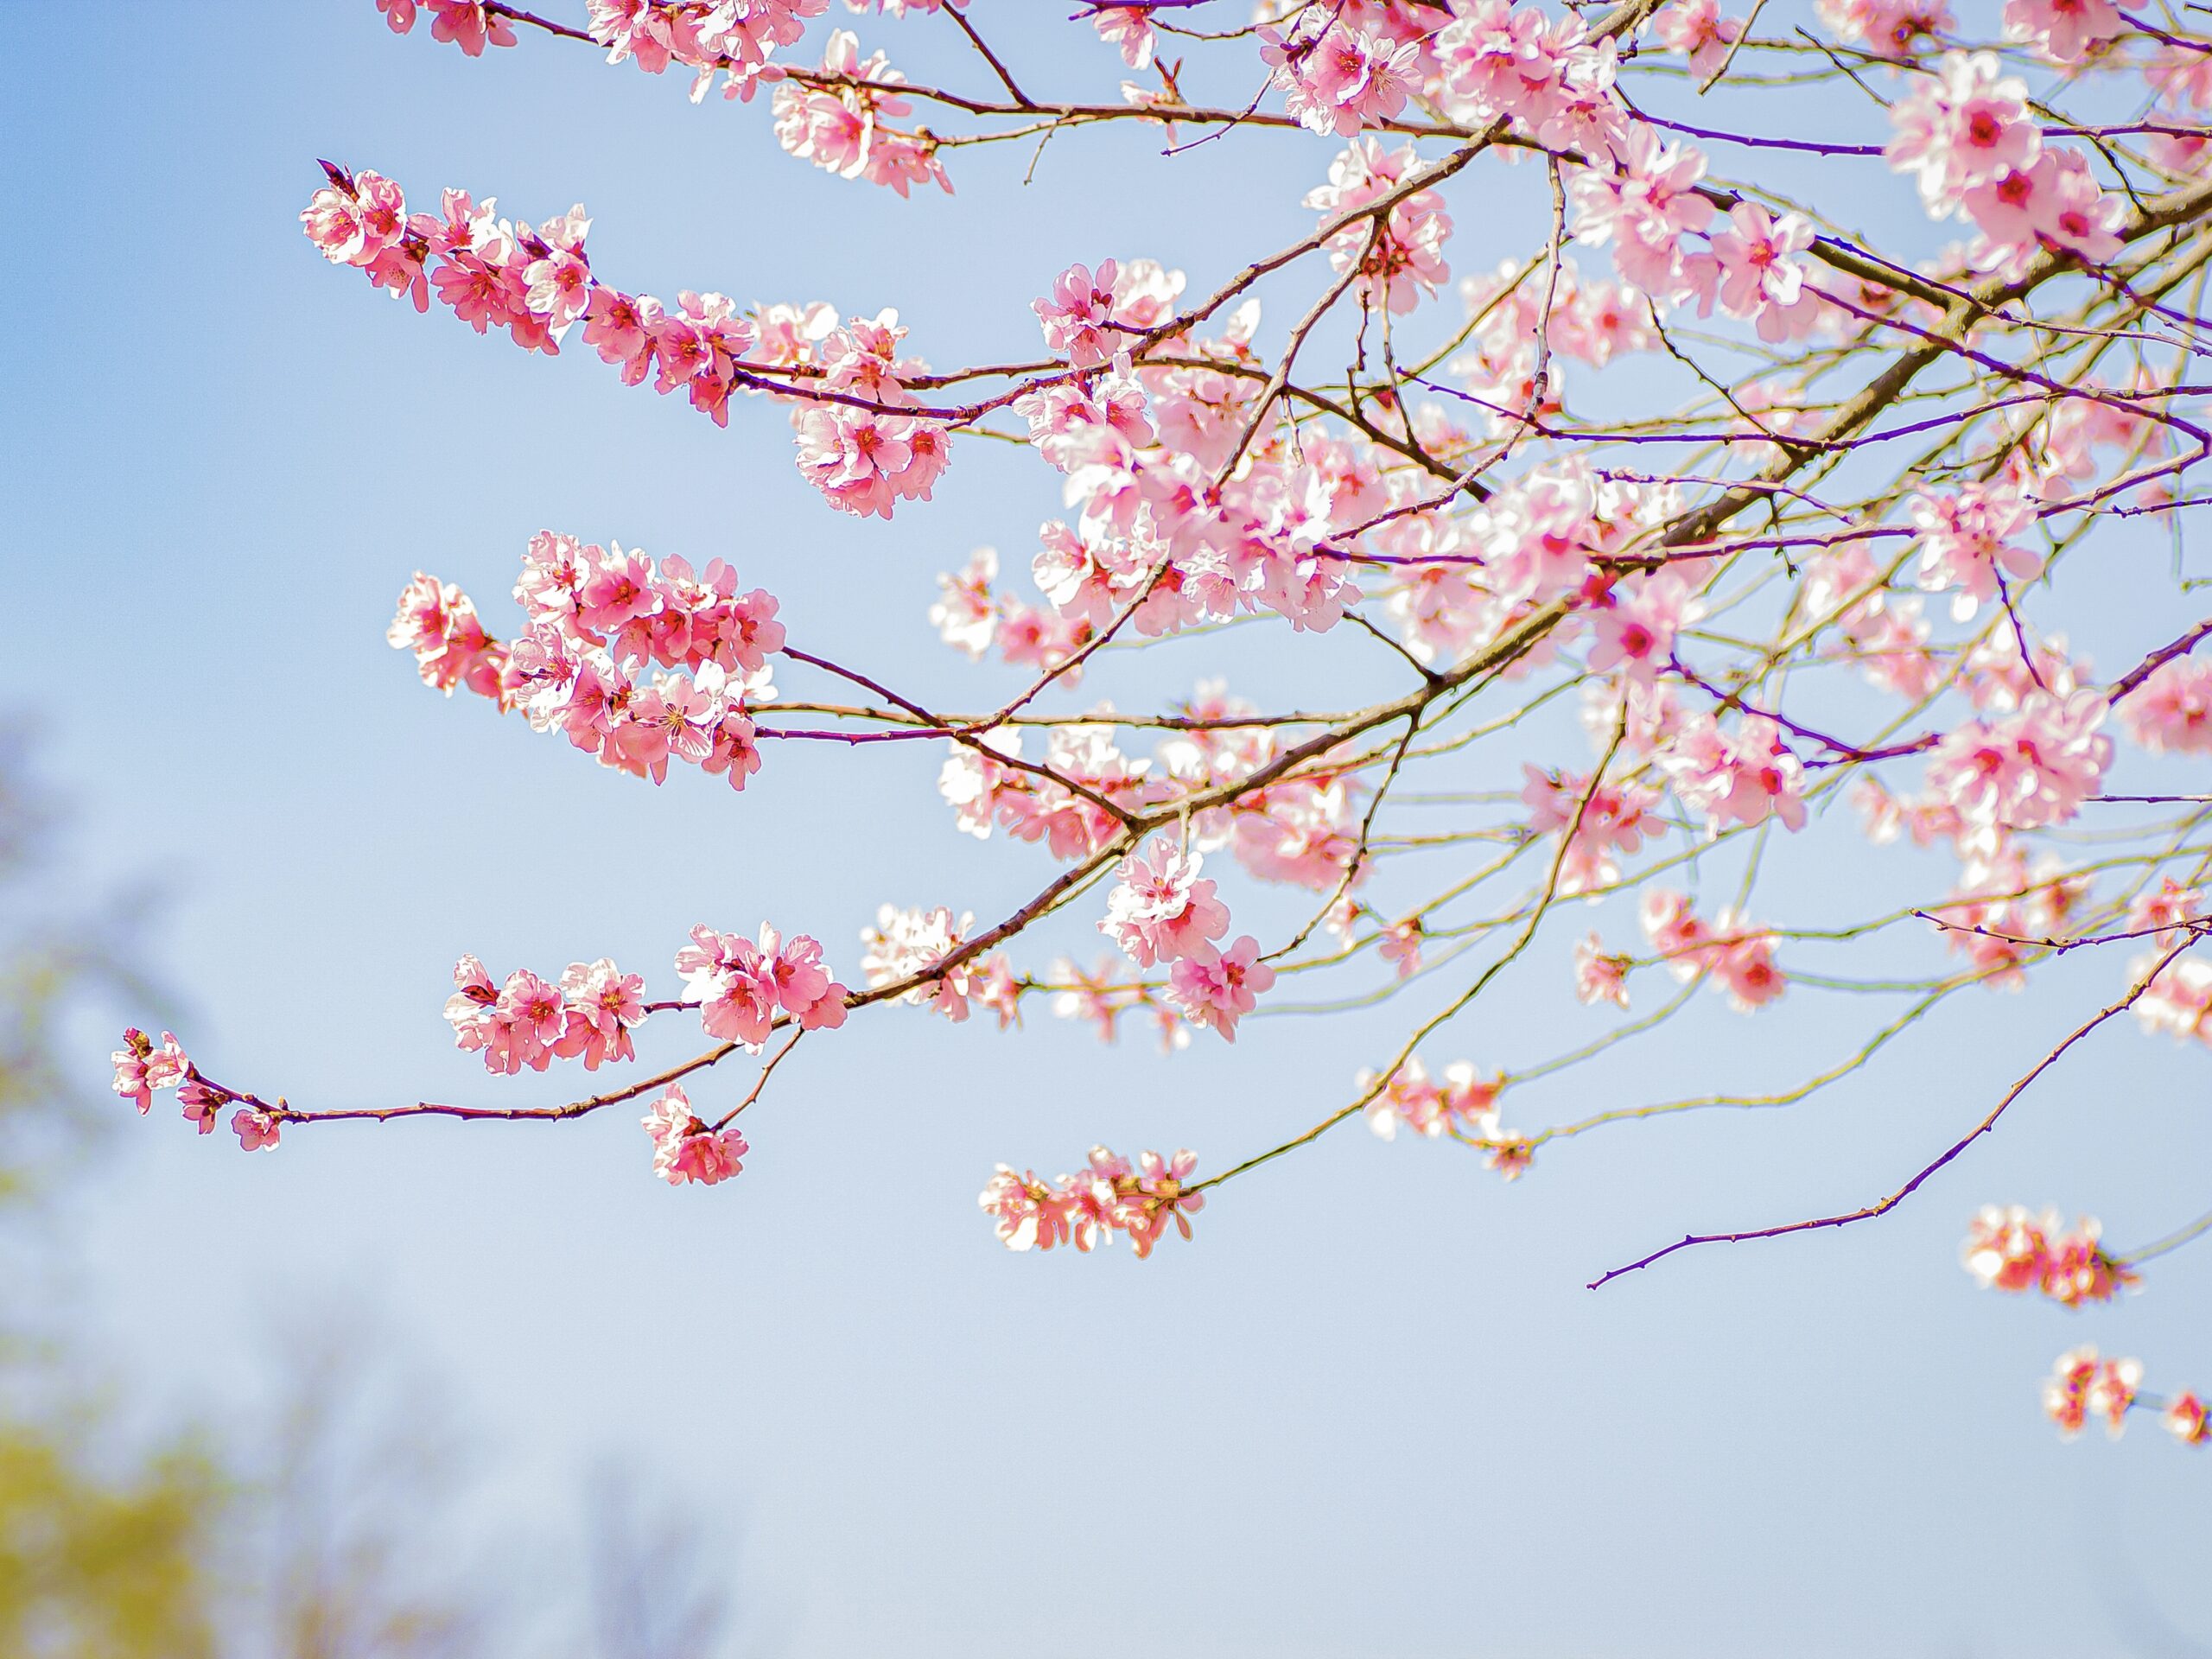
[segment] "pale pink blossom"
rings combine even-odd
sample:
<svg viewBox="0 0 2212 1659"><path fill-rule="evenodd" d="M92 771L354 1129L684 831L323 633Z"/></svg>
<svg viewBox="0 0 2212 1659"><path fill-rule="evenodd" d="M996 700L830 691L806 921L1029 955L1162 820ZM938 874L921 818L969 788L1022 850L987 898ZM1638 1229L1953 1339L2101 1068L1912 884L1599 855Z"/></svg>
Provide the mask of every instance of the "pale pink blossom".
<svg viewBox="0 0 2212 1659"><path fill-rule="evenodd" d="M918 981L900 995L903 1002L930 1007L957 1023L969 1018L970 994L982 991L983 975L971 956L945 965L963 944L974 925L973 912L963 913L957 920L948 907L905 908L886 904L879 907L877 925L862 931L861 970L871 989L909 980Z"/></svg>
<svg viewBox="0 0 2212 1659"><path fill-rule="evenodd" d="M1067 1243L1085 1253L1125 1234L1140 1260L1149 1255L1171 1224L1185 1241L1193 1236L1190 1218L1204 1207L1204 1193L1192 1190L1197 1155L1185 1148L1169 1158L1151 1151L1142 1153L1135 1165L1103 1147L1092 1147L1084 1169L1048 1185L1034 1174L1001 1165L978 1199L1002 1243L1014 1250L1049 1249Z"/></svg>
<svg viewBox="0 0 2212 1659"><path fill-rule="evenodd" d="M1969 829L1980 830L1986 845L1995 830L2033 829L2065 822L2099 789L2112 757L2113 741L2097 730L2106 718L2107 704L2093 692L2082 691L2064 699L2046 692L2031 692L2012 714L1967 721L1946 735L1937 746L1928 766L1928 782L1938 798L1956 810Z"/></svg>
<svg viewBox="0 0 2212 1659"><path fill-rule="evenodd" d="M124 1046L111 1054L115 1072L112 1086L115 1093L134 1103L142 1116L149 1111L153 1092L177 1086L191 1075L191 1064L171 1033L164 1032L158 1046L136 1027L127 1029L124 1035Z"/></svg>
<svg viewBox="0 0 2212 1659"><path fill-rule="evenodd" d="M1624 1010L1630 1007L1626 976L1631 963L1628 957L1604 952L1600 938L1593 931L1574 945L1577 999L1588 1006L1608 1001Z"/></svg>
<svg viewBox="0 0 2212 1659"><path fill-rule="evenodd" d="M2008 37L2032 43L2049 58L2063 65L2078 62L2095 47L2127 32L2128 22L2113 0L2005 0L2001 16Z"/></svg>
<svg viewBox="0 0 2212 1659"><path fill-rule="evenodd" d="M1651 25L1654 37L1669 50L1686 54L1691 75L1703 80L1717 72L1726 58L1730 48L1743 35L1745 25L1741 19L1722 16L1717 0L1674 0L1654 16Z"/></svg>
<svg viewBox="0 0 2212 1659"><path fill-rule="evenodd" d="M1631 678L1648 684L1669 661L1677 632L1700 618L1703 607L1694 598L1688 583L1678 572L1664 571L1637 582L1623 593L1616 589L1609 607L1591 613L1593 641L1587 664L1594 673L1619 670Z"/></svg>
<svg viewBox="0 0 2212 1659"><path fill-rule="evenodd" d="M1351 137L1364 125L1397 116L1414 89L1418 45L1347 27L1324 8L1305 10L1287 34L1270 25L1260 27L1261 56L1271 70L1271 84L1284 92L1286 111L1313 131Z"/></svg>
<svg viewBox="0 0 2212 1659"><path fill-rule="evenodd" d="M2004 577L2027 582L2043 573L2042 556L2008 540L2034 523L2033 512L2012 486L1999 481L1967 484L1955 491L1916 494L1906 502L1907 515L1922 533L1918 585L1930 592L1956 589L1952 609L1955 621L1970 620L1981 604L1999 596Z"/></svg>
<svg viewBox="0 0 2212 1659"><path fill-rule="evenodd" d="M275 1148L281 1140L281 1121L270 1113L256 1109L245 1109L233 1115L231 1127L238 1138L242 1150L248 1151Z"/></svg>
<svg viewBox="0 0 2212 1659"><path fill-rule="evenodd" d="M467 56L480 56L487 46L511 47L518 43L512 25L505 16L489 11L481 0L422 0L433 12L432 34L435 40L456 44Z"/></svg>
<svg viewBox="0 0 2212 1659"><path fill-rule="evenodd" d="M1718 263L1718 304L1727 315L1755 320L1759 338L1773 342L1797 337L1809 330L1815 308L1802 292L1806 268L1800 253L1813 243L1815 230L1803 216L1792 213L1775 220L1758 205L1745 200L1729 210L1727 228L1712 234L1712 254ZM1710 300L1700 303L1700 316L1711 310Z"/></svg>
<svg viewBox="0 0 2212 1659"><path fill-rule="evenodd" d="M1033 1249L1052 1249L1069 1238L1068 1197L1038 1179L1033 1172L1017 1173L1002 1163L978 1198L979 1205L992 1217L997 1236L1007 1248L1021 1252Z"/></svg>
<svg viewBox="0 0 2212 1659"><path fill-rule="evenodd" d="M1815 0L1821 20L1845 41L1859 42L1878 55L1902 61L1921 40L1948 35L1955 26L1945 0Z"/></svg>
<svg viewBox="0 0 2212 1659"><path fill-rule="evenodd" d="M1118 268L1115 259L1101 261L1095 273L1081 264L1070 266L1056 278L1050 296L1033 302L1032 308L1039 318L1047 350L1065 357L1076 367L1092 367L1106 364L1120 347L1112 317Z"/></svg>
<svg viewBox="0 0 2212 1659"><path fill-rule="evenodd" d="M1198 853L1179 849L1174 842L1163 836L1121 861L1116 886L1109 895L1107 914L1097 925L1139 967L1148 968L1186 958L1203 963L1212 963L1218 953L1214 942L1226 933L1230 918L1228 907L1216 897L1217 882L1199 875L1204 859Z"/></svg>
<svg viewBox="0 0 2212 1659"><path fill-rule="evenodd" d="M1104 6L1090 16L1093 26L1102 39L1118 47L1124 63L1130 70L1141 72L1151 66L1155 48L1155 33L1152 24L1151 7L1141 4Z"/></svg>
<svg viewBox="0 0 2212 1659"><path fill-rule="evenodd" d="M2071 1439L2080 1433L2090 1412L2089 1395L2103 1369L2094 1346L2084 1346L2067 1351L2056 1361L2051 1376L2043 1386L2044 1409L2065 1438Z"/></svg>
<svg viewBox="0 0 2212 1659"><path fill-rule="evenodd" d="M1708 716L1692 723L1660 761L1676 794L1688 810L1705 815L1714 830L1730 823L1758 824L1773 817L1794 832L1806 824L1804 766L1783 741L1779 726L1768 715L1748 714L1739 716L1733 731L1725 731Z"/></svg>
<svg viewBox="0 0 2212 1659"><path fill-rule="evenodd" d="M1915 78L1912 90L1891 105L1890 114L1896 133L1885 152L1893 169L1916 174L1920 194L1931 213L1942 217L1955 210L1965 191L2033 165L2042 149L2041 132L2028 106L2026 85L2020 78L2005 76L1993 54L1946 53L1931 75Z"/></svg>
<svg viewBox="0 0 2212 1659"><path fill-rule="evenodd" d="M2161 664L2117 705L2120 721L2135 743L2153 753L2212 753L2212 662L2183 656Z"/></svg>
<svg viewBox="0 0 2212 1659"><path fill-rule="evenodd" d="M1715 917L1714 931L1718 938L1706 956L1713 981L1726 991L1732 1006L1739 1012L1748 1013L1779 997L1786 988L1786 979L1774 961L1772 936L1749 926L1733 910L1724 909Z"/></svg>

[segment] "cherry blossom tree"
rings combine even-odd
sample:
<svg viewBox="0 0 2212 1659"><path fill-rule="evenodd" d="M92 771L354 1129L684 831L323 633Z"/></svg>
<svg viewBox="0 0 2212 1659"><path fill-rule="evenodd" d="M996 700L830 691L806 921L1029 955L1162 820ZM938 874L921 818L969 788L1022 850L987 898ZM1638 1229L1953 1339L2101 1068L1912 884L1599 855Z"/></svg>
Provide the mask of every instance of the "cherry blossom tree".
<svg viewBox="0 0 2212 1659"><path fill-rule="evenodd" d="M937 707L841 658L837 617L786 615L768 570L624 546L619 525L541 529L495 613L432 573L406 582L389 635L433 690L463 692L639 781L690 766L742 793L773 790L781 745L931 745L952 824L1038 871L1026 903L981 918L948 893L887 896L853 955L815 918L709 917L671 949L673 976L595 961L494 969L463 955L444 1011L458 1044L504 1078L580 1064L601 1086L572 1099L315 1107L216 1079L170 1037L128 1033L114 1087L143 1112L168 1089L203 1135L225 1120L248 1151L334 1122L433 1116L513 1123L642 1109L655 1174L673 1185L722 1183L754 1155L737 1127L796 1049L900 1007L1007 1030L1040 1009L1115 1036L1135 1016L1170 1046L1227 1042L1295 982L1406 1007L1403 1040L1301 1104L1276 1145L1127 1156L1095 1146L1069 1175L1002 1164L981 1194L988 1222L1017 1251L1184 1240L1217 1191L1350 1123L1459 1145L1510 1181L1560 1142L1694 1110L1796 1104L1866 1070L1906 1030L1942 1018L1970 1043L1999 995L2070 956L2100 964L2105 994L1992 1100L1910 1148L1885 1195L1834 1213L1681 1237L1601 1274L1593 1288L1699 1247L1858 1225L1906 1202L2107 1026L2209 1044L2212 676L2181 539L2208 436L2196 374L2212 242L2212 38L2197 8L2079 0L1818 0L1800 16L1703 0L1073 0L1063 52L1017 67L966 0L845 0L874 28L957 31L973 73L957 84L918 85L813 0L575 0L555 16L490 0L375 0L385 25L465 52L585 53L764 111L782 151L852 183L855 211L895 224L912 193L955 189L965 147L1077 142L1104 123L1137 124L1170 154L1207 143L1300 144L1313 157L1309 230L1231 271L1192 276L1137 248L1038 248L1034 315L994 317L998 360L937 368L890 308L861 317L817 297L745 305L707 287L655 296L593 262L586 212L387 178L368 156L323 162L301 218L314 250L408 305L550 358L567 348L761 445L787 424L799 473L831 512L911 521L967 445L1026 447L1064 499L1020 571L987 549L945 575L926 621L983 687L964 708ZM1830 999L1834 1042L1786 1090L1642 1101L1540 1122L1513 1111L1519 1087L1673 1035L1707 1005L1751 1020L1786 997ZM2076 1306L2113 1299L2212 1222L2110 1250L2093 1222L1992 1205L1971 1221L1965 1264L1986 1286ZM1264 630L1325 687L1354 659L1389 689L1353 706L1266 709L1165 651L1230 629ZM1607 1018L1601 1034L1520 1060L1456 1052L1446 1027L1510 974ZM2184 1443L2212 1433L2197 1394L2145 1392L2140 1365L2078 1348L2060 1358L2047 1403L2062 1431L2152 1409ZM2171 570L2121 594L2133 642L2102 666L2068 649L2075 572L2124 534L2172 533ZM1793 918L1775 873L1849 865L1852 918ZM696 1022L708 1046L642 1077L634 1032ZM1128 674L1157 662L1143 707L1084 700L1105 652ZM1928 259L1884 252L1929 220L1956 233ZM1261 284L1301 296L1285 325L1262 323Z"/></svg>

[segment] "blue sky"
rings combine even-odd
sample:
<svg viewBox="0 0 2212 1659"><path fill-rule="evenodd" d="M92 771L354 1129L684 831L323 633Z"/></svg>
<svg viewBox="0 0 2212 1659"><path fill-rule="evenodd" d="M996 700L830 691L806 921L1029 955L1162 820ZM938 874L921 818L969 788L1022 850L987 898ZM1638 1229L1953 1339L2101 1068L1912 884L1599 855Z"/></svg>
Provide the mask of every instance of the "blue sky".
<svg viewBox="0 0 2212 1659"><path fill-rule="evenodd" d="M2201 1569L2205 1467L2143 1423L2121 1445L2060 1445L2037 1414L2037 1379L2076 1340L2145 1355L2156 1376L2212 1382L2211 1255L2175 1258L2138 1300L2079 1316L1977 1293L1955 1258L1971 1209L2012 1198L2095 1210L2121 1243L2158 1235L2204 1208L2203 1059L2115 1028L2052 1073L1990 1139L1890 1218L1845 1232L1691 1254L1593 1296L1582 1281L1688 1228L1779 1221L1876 1197L1956 1136L2060 1033L2109 997L2112 965L2069 965L2029 997L1983 999L1852 1083L1794 1112L1684 1119L1563 1147L1510 1189L1451 1150L1344 1133L1217 1195L1197 1243L1147 1262L1006 1254L973 1207L994 1161L1065 1167L1090 1144L1195 1147L1217 1166L1331 1110L1407 1014L1268 1022L1170 1059L1033 1016L1017 1038L881 1010L803 1052L746 1124L756 1154L734 1185L671 1192L653 1181L632 1111L543 1129L427 1124L296 1132L267 1158L190 1136L168 1107L122 1131L51 1243L81 1286L87 1338L179 1412L252 1400L298 1318L366 1306L472 1426L485 1516L526 1525L610 1458L683 1495L775 1651L957 1656L1034 1640L1207 1656L2202 1652L2212 1640L2212 1580ZM150 964L185 995L183 1039L216 1076L309 1104L550 1097L558 1083L486 1079L438 1018L454 954L543 969L607 953L656 982L691 924L813 931L846 969L880 900L1000 912L1040 880L1041 854L960 837L934 794L935 753L779 753L741 801L696 775L652 791L472 703L430 695L382 638L397 591L418 567L468 587L497 630L522 545L542 525L737 568L780 595L794 637L955 703L1007 684L939 647L923 620L936 575L987 542L1024 561L1058 480L1020 456L965 445L933 505L861 524L827 512L796 474L779 416L748 406L721 433L675 401L623 389L578 345L550 364L387 301L316 257L296 224L321 156L388 173L420 201L457 184L532 219L587 203L595 265L631 286L899 309L938 365L1033 350L1028 302L1070 261L1149 253L1210 284L1312 223L1297 200L1326 170L1330 143L1244 133L1165 162L1135 133L1059 137L1025 189L1026 149L957 156L957 196L899 200L781 156L760 105L688 105L681 86L537 41L474 64L423 35L397 40L359 3L105 9L4 67L4 543L21 626L0 688L44 733L46 775L79 809L65 897L151 877L169 891ZM1638 1065L1529 1099L1535 1120L1681 1084L1777 1082L1853 1042L1860 1010L1804 996L1755 1030L1716 1008ZM1502 1065L1573 1040L1563 962L1580 921L1548 938L1554 973L1507 986L1428 1052ZM1033 82L1111 87L1120 64L1049 6L979 4ZM1298 658L1256 634L1179 645L1183 667L1281 707L1310 690ZM1456 271L1494 265L1497 170L1454 186ZM972 83L948 29L868 19L862 45ZM2114 659L2149 625L2117 601L2086 613ZM1834 901L1815 868L1778 874L1776 900ZM2146 544L2113 556L2139 575L2165 556ZM83 1069L99 1084L108 1039L88 1033Z"/></svg>

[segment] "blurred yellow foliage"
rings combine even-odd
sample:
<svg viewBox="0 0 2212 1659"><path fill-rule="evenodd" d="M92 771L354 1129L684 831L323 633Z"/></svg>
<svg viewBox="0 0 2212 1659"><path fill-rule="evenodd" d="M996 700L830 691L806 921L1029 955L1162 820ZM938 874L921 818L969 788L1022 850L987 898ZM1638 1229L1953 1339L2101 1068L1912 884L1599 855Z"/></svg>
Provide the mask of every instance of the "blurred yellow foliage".
<svg viewBox="0 0 2212 1659"><path fill-rule="evenodd" d="M22 1659L204 1659L214 1652L203 1564L207 1525L220 1502L219 1482L209 1461L188 1450L166 1452L111 1477L103 1473L78 1437L49 1425L0 1421L0 1652Z"/></svg>

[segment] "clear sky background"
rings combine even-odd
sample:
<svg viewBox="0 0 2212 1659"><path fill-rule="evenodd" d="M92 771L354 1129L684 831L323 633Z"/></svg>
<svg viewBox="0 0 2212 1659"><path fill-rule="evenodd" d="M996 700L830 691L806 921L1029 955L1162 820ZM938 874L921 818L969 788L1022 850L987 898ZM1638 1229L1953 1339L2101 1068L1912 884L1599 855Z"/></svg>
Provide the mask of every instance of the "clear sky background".
<svg viewBox="0 0 2212 1659"><path fill-rule="evenodd" d="M1688 1229L1771 1223L1866 1202L1932 1157L2117 984L2111 959L2069 963L2028 997L1977 996L1803 1108L1633 1126L1552 1150L1513 1188L1455 1149L1343 1132L1231 1187L1150 1262L1004 1252L973 1203L995 1160L1061 1170L1089 1145L1194 1147L1216 1168L1325 1115L1443 987L1372 1017L1268 1020L1165 1059L1137 1033L1112 1052L1037 1008L1017 1036L880 1009L799 1054L745 1124L756 1152L734 1185L665 1189L630 1108L556 1128L416 1123L296 1131L269 1157L189 1135L170 1103L118 1134L51 1238L93 1341L160 1410L251 1417L289 1334L318 1318L351 1323L442 1382L421 1407L466 1427L482 1527L520 1553L610 1460L682 1497L765 1653L950 1656L1039 1647L1205 1656L2197 1654L2212 1650L2207 1461L2141 1421L2123 1443L2062 1445L2037 1412L2039 1378L2075 1341L2145 1355L2157 1383L2212 1385L2212 1250L2162 1263L2145 1295L2081 1315L1978 1292L1955 1260L1967 1216L1985 1200L2060 1201L2139 1243L2207 1207L2204 1058L2113 1027L2051 1073L1989 1140L1886 1220L1837 1233L1691 1253L1593 1295L1584 1281ZM986 542L1024 564L1058 480L1026 458L963 444L935 503L863 524L830 513L796 474L781 415L749 404L722 433L676 401L622 388L578 340L551 363L391 302L316 257L296 223L323 156L386 172L422 204L451 183L534 219L586 202L595 268L626 287L897 308L938 365L1033 352L1029 302L1071 260L1151 253L1205 288L1303 229L1332 143L1247 132L1166 162L1135 131L1058 137L1025 189L1026 148L957 155L958 195L902 200L782 156L760 105L688 105L682 86L540 40L481 60L386 30L366 0L309 3L97 7L0 66L3 565L18 620L0 692L43 732L45 777L79 810L60 902L149 878L167 890L149 964L184 995L180 1036L215 1076L305 1104L564 1099L569 1078L488 1079L438 1017L456 953L543 970L607 953L668 994L671 954L693 923L815 931L855 980L858 932L885 899L1000 914L1043 879L1043 854L957 835L923 745L771 755L743 798L695 774L650 789L467 700L438 699L382 639L396 594L417 567L463 583L501 632L523 544L542 525L737 567L781 596L794 639L958 707L1011 683L943 649L924 621L936 575ZM1521 1125L1692 1087L1774 1087L1856 1046L1869 1009L1802 993L1755 1022L1713 1006L1633 1065L1509 1100ZM1525 973L1426 1050L1432 1062L1526 1063L1599 1026L1565 995L1574 914L1546 932ZM1119 62L1042 0L982 0L976 11L1039 87L1110 90ZM1218 671L1267 707L1316 696L1300 657L1259 632L1179 645L1170 692ZM2116 662L2187 620L2127 608L2164 551L2116 550L2082 624ZM1454 185L1455 273L1526 251L1498 238L1497 168ZM941 19L857 23L909 71L981 83ZM1779 869L1764 913L1804 918L1865 907L1832 865ZM1484 759L1489 782L1582 752L1560 731ZM86 1032L84 1076L103 1087L110 1032ZM1273 340L1310 288L1272 289ZM1240 919L1280 913L1232 877Z"/></svg>

